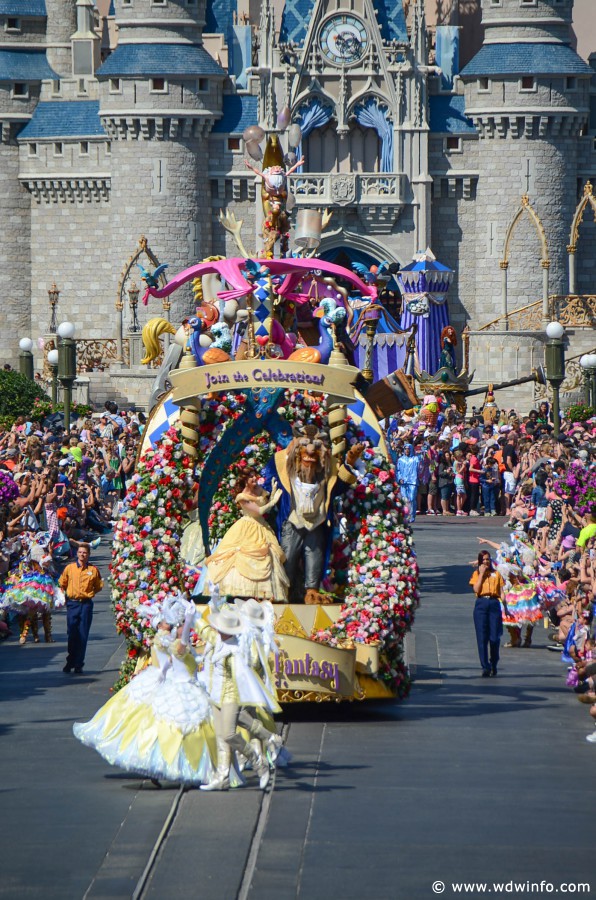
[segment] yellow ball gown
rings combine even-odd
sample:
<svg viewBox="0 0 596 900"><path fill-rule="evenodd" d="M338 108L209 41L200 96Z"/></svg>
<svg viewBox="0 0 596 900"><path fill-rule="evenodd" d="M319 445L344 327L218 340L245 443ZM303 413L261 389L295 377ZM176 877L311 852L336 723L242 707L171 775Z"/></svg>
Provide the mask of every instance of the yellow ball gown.
<svg viewBox="0 0 596 900"><path fill-rule="evenodd" d="M208 695L196 677L196 662L192 653L178 640L158 631L154 640L152 655L153 664L146 667L102 706L90 721L73 725L73 733L82 743L93 748L111 764L138 775L199 786L213 777L216 748Z"/></svg>
<svg viewBox="0 0 596 900"><path fill-rule="evenodd" d="M242 510L242 517L232 525L206 563L209 579L219 587L220 594L238 597L249 597L287 602L289 582L284 568L285 556L274 532L262 516L251 511L247 504L253 504L262 508L268 502L268 494L264 492L259 497L240 492L235 499Z"/></svg>

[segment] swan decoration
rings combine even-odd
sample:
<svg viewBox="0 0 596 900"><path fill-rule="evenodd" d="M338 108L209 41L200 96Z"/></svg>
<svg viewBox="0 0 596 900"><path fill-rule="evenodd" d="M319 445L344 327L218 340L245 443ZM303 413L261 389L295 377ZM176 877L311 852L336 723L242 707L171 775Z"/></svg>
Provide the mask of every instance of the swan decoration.
<svg viewBox="0 0 596 900"><path fill-rule="evenodd" d="M334 299L330 298L322 301L319 307L313 311L313 315L319 319L319 343L317 347L313 346L302 347L291 353L288 359L305 363L311 363L328 364L334 346L333 327L342 325L345 321L347 314L345 309L337 304Z"/></svg>

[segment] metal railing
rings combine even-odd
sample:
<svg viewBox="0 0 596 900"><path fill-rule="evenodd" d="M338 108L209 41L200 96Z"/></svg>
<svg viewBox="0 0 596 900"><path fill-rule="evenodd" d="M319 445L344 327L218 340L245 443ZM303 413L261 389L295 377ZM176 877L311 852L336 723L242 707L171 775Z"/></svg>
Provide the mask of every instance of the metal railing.
<svg viewBox="0 0 596 900"><path fill-rule="evenodd" d="M551 295L549 299L548 320L560 322L565 328L596 328L596 295ZM496 331L544 331L544 317L541 299L532 303L509 312L496 318L476 329L477 332Z"/></svg>

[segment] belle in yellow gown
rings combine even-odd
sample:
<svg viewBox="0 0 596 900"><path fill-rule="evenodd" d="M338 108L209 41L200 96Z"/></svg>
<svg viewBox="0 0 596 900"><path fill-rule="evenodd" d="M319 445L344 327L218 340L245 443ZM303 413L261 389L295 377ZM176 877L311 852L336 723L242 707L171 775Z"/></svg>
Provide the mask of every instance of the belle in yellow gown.
<svg viewBox="0 0 596 900"><path fill-rule="evenodd" d="M278 502L282 492L274 485L270 495L259 486L257 473L253 470L246 470L239 484L240 489L235 499L242 512L242 517L234 523L224 536L215 551L206 561L208 577L219 589L221 595L231 595L237 597L249 597L287 602L289 582L284 568L285 557L274 532L264 519L264 515Z"/></svg>

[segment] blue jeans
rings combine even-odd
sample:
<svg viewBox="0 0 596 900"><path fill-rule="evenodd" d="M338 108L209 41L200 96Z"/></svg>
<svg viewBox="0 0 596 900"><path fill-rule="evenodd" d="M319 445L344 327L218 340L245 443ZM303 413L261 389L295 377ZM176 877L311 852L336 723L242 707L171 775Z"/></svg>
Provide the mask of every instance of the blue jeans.
<svg viewBox="0 0 596 900"><path fill-rule="evenodd" d="M486 671L492 670L496 671L499 660L500 639L503 633L503 627L501 605L499 599L488 597L477 597L474 608L473 618L477 641L479 658L482 669ZM490 646L490 661L488 651Z"/></svg>
<svg viewBox="0 0 596 900"><path fill-rule="evenodd" d="M492 512L496 512L496 486L492 484L482 484L482 496L485 513L488 514Z"/></svg>
<svg viewBox="0 0 596 900"><path fill-rule="evenodd" d="M66 600L68 648L66 665L76 669L82 669L84 664L87 643L93 616L93 600L86 601Z"/></svg>

